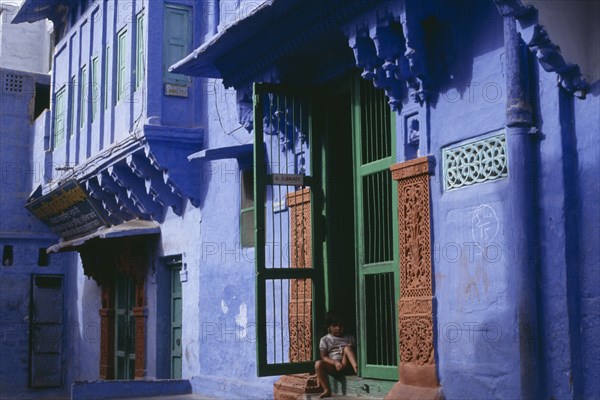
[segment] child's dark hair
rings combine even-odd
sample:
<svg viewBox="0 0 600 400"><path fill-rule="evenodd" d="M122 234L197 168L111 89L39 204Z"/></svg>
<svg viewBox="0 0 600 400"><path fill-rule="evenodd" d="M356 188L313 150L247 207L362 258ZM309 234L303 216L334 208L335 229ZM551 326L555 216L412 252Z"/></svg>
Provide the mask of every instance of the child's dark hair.
<svg viewBox="0 0 600 400"><path fill-rule="evenodd" d="M324 325L326 329L331 326L338 325L345 325L344 320L337 312L334 311L330 311L325 314L324 323Z"/></svg>

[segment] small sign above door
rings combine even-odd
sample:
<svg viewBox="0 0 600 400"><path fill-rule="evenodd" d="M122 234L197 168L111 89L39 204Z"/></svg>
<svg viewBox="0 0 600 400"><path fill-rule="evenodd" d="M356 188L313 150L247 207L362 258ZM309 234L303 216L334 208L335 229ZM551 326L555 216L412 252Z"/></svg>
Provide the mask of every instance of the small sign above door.
<svg viewBox="0 0 600 400"><path fill-rule="evenodd" d="M269 176L271 177L271 183L272 185L295 186L304 186L304 175L298 174L273 174Z"/></svg>

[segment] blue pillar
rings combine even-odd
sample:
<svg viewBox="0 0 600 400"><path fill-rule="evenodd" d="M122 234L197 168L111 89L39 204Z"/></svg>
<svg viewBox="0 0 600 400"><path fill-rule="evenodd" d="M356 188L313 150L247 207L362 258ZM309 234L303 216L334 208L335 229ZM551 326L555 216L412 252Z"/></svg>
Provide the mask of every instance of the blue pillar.
<svg viewBox="0 0 600 400"><path fill-rule="evenodd" d="M521 380L520 385L522 397L528 399L538 398L540 393L539 345L538 334L536 295L537 242L535 204L537 196L535 188L537 165L534 149L534 141L537 137L537 131L534 126L532 107L529 90L529 73L527 65L526 49L521 46L521 41L516 29L516 21L512 14L504 14L505 70L507 89L506 130L511 188L508 193L506 208L512 222L509 238L509 248L515 249L516 255L511 273L512 286L515 291L515 342L518 346L518 352Z"/></svg>

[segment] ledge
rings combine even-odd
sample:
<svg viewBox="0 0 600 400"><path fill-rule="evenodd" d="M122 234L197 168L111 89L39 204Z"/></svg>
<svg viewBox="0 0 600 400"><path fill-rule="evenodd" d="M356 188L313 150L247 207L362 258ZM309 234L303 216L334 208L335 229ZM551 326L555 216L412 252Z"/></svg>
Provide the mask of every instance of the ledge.
<svg viewBox="0 0 600 400"><path fill-rule="evenodd" d="M426 156L395 164L390 167L392 174L393 180L401 180L426 174L433 175L435 160L433 156Z"/></svg>
<svg viewBox="0 0 600 400"><path fill-rule="evenodd" d="M189 161L193 161L197 160L208 161L222 159L227 159L238 158L252 155L254 146L252 142L248 144L207 149L191 154L187 157Z"/></svg>

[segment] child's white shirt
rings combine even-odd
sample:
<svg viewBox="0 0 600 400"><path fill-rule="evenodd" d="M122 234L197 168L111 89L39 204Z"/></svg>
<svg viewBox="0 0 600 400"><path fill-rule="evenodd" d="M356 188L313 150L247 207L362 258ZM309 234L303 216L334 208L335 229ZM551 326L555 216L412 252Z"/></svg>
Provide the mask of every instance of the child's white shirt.
<svg viewBox="0 0 600 400"><path fill-rule="evenodd" d="M339 337L335 336L331 334L326 334L320 341L319 348L321 352L326 352L331 359L336 360L342 360L343 356L343 349L349 345L355 348L356 344L354 337L351 335L346 335Z"/></svg>

